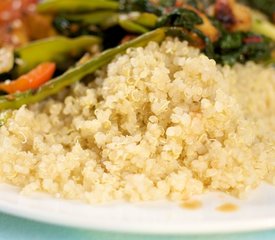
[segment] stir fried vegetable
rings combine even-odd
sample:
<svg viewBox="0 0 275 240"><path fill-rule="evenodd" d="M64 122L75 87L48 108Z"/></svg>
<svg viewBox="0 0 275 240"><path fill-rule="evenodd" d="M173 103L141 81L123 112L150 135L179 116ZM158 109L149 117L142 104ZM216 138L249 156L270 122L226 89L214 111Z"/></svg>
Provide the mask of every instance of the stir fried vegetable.
<svg viewBox="0 0 275 240"><path fill-rule="evenodd" d="M275 44L275 25L270 22L275 12L273 2L256 0L251 1L245 0L165 0L77 0L44 0L38 4L36 14L41 14L52 17L52 32L62 36L53 37L28 44L22 47L16 48L8 66L3 66L0 74L7 72L7 76L15 76L19 79L8 84L0 84L0 88L10 94L0 97L0 110L19 107L25 104L30 104L44 99L56 93L108 63L115 55L123 52L130 47L143 46L150 41L161 41L166 36L171 36L186 40L193 46L198 48L210 58L214 59L217 63L233 65L237 62L244 63L248 61L254 61L266 64L275 62L274 54ZM53 62L59 71L55 71L56 78L48 81L50 74L43 78L43 74L36 77L32 74L46 62ZM76 65L77 61L85 51L89 51L93 46L97 46L105 51L95 57L92 53L88 54L90 59L86 62ZM29 84L24 74L34 68L30 74L33 79L37 79L36 85ZM269 15L265 17L250 7L254 7Z"/></svg>
<svg viewBox="0 0 275 240"><path fill-rule="evenodd" d="M111 22L111 26L118 26L125 31L120 31L116 28L117 32L121 35L120 39L125 39L125 35L130 34L134 34L139 35L162 26L176 26L182 28L182 32L178 34L178 37L184 37L185 40L189 40L190 44L201 49L210 57L215 59L218 63L225 64L233 64L238 61L243 62L250 60L257 61L264 61L271 56L272 48L270 42L262 36L266 36L269 39L271 35L258 30L254 31L257 27L251 10L247 7L238 3L234 0L198 1L174 1L176 0L164 1L136 0L122 0L113 2L119 5L119 10L108 9L105 20L98 22L101 10L88 13L81 13L81 9L74 8L75 15L63 14L70 11L63 8L57 19L61 16L63 20L59 25L56 24L58 30L61 29L60 25L65 26L70 26L66 31L69 36L74 36L73 33L68 33L68 29L80 29L77 34L84 32L83 28L87 30L92 27L95 34L109 39L108 32L108 27L103 27L105 22ZM247 41L244 32L249 35L257 34L261 40L260 44L251 44L251 42ZM207 15L207 7L211 7L211 3L215 13ZM235 40L237 35L241 38L237 50ZM227 45L231 42L232 46L224 51L224 41ZM93 2L99 4L107 3L110 1L104 0ZM258 51L262 52L256 56L250 53ZM106 46L115 46L117 42L113 43Z"/></svg>
<svg viewBox="0 0 275 240"><path fill-rule="evenodd" d="M131 41L121 45L113 49L108 50L102 53L98 56L92 59L84 64L69 70L62 75L48 82L36 91L35 92L29 91L24 93L4 96L0 97L0 110L9 109L14 109L26 104L34 103L42 100L50 96L59 92L64 88L80 80L85 76L94 72L101 67L105 65L113 59L116 55L125 52L128 48L135 47L144 46L151 41L159 42L163 40L165 36L165 29L158 29L154 31L144 35Z"/></svg>
<svg viewBox="0 0 275 240"><path fill-rule="evenodd" d="M268 37L274 41L275 41L275 29L274 24L273 24L266 19L266 17L259 13L255 12L253 12L252 17L252 31L254 32Z"/></svg>
<svg viewBox="0 0 275 240"><path fill-rule="evenodd" d="M10 94L18 92L21 92L26 91L31 89L35 89L39 87L51 79L53 75L56 68L56 67L55 63L47 62L39 65L34 69L28 73L21 76L16 80L12 81L8 81L1 84L0 85L0 90L4 91Z"/></svg>
<svg viewBox="0 0 275 240"><path fill-rule="evenodd" d="M84 0L76 0L78 1L72 0L46 0L39 4L37 9L39 13L52 12L87 12L92 10L103 9L118 9L119 6L117 2L113 1L101 0L90 1Z"/></svg>
<svg viewBox="0 0 275 240"><path fill-rule="evenodd" d="M20 65L16 66L15 70L18 76L25 73L39 64L45 62L49 61L53 61L56 63L61 63L67 60L71 54L72 55L79 56L87 48L100 43L100 39L94 36L81 36L77 38L71 39L65 37L57 36L59 37L54 37L47 39L34 42L26 46L19 48L15 51L16 55L20 58Z"/></svg>

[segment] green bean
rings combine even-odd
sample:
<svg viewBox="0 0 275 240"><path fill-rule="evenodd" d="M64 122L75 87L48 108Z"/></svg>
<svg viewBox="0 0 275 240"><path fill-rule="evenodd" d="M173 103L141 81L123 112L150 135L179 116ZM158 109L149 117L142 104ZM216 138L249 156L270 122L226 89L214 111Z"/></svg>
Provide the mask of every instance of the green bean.
<svg viewBox="0 0 275 240"><path fill-rule="evenodd" d="M100 39L96 37L92 36L83 36L76 38L72 39L64 37L58 36L60 37L54 37L37 41L20 48L15 51L20 58L21 63L15 69L16 74L20 75L27 72L33 68L37 65L43 62L49 61L53 61L57 63L61 63L71 54L77 55L81 53L84 49L95 44L100 43Z"/></svg>
<svg viewBox="0 0 275 240"><path fill-rule="evenodd" d="M113 9L115 10L119 8L119 3L115 1L103 0L48 0L41 2L37 7L38 12L43 13L67 12L75 12L73 13L87 12L99 9Z"/></svg>
<svg viewBox="0 0 275 240"><path fill-rule="evenodd" d="M102 30L105 30L112 27L117 25L119 20L119 14L117 13L118 14L114 14L114 15L107 18L98 25L100 26Z"/></svg>
<svg viewBox="0 0 275 240"><path fill-rule="evenodd" d="M119 24L122 28L131 33L137 33L142 34L147 32L150 31L146 28L128 19L122 20L120 18L119 23Z"/></svg>
<svg viewBox="0 0 275 240"><path fill-rule="evenodd" d="M116 16L119 14L113 11L107 11L101 10L103 11L98 11L90 13L78 14L72 14L64 15L64 18L69 19L67 20L79 22L86 24L99 24L99 26L102 22L106 21L106 19L115 17Z"/></svg>
<svg viewBox="0 0 275 240"><path fill-rule="evenodd" d="M100 54L84 64L71 69L66 72L62 75L50 81L41 87L36 91L32 92L32 91L10 95L0 97L0 110L11 109L15 109L21 106L26 104L30 104L41 101L52 95L56 94L66 87L80 80L87 75L92 73L107 64L117 55L125 52L129 48L144 46L151 41L161 42L165 37L166 29L160 28L145 34L133 40L123 44L119 46L105 51Z"/></svg>
<svg viewBox="0 0 275 240"><path fill-rule="evenodd" d="M152 28L154 28L156 26L158 19L158 18L155 14L147 13L141 13L139 17L138 15L138 18L134 20L134 22L145 27Z"/></svg>

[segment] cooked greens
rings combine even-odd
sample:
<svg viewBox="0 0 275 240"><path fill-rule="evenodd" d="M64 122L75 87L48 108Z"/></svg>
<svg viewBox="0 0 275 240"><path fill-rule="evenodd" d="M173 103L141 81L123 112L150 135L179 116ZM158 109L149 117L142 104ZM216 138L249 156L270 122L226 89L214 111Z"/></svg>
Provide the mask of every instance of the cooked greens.
<svg viewBox="0 0 275 240"><path fill-rule="evenodd" d="M2 96L0 100L0 110L19 107L23 105L40 101L88 75L109 62L115 55L123 52L129 47L143 46L150 41L161 41L166 36L172 36L189 41L190 45L198 48L210 58L214 59L218 63L232 65L238 62L243 63L250 61L265 63L275 63L274 55L275 27L267 18L235 1L209 0L198 1L194 0L179 1L173 0L161 0L157 1L147 0L96 0L92 1L82 0L45 0L38 4L37 12L50 15L53 17L52 25L60 36L36 42L15 50L15 58L21 64L16 64L9 74L17 76L30 70L39 64L48 61L56 63L58 68L64 61L68 64L62 69L67 71L46 83L36 90ZM259 1L255 0L249 1L239 1L264 12L270 17L274 16L275 8L274 1L267 0ZM82 52L93 45L97 45L105 51L98 55L93 57L83 64L75 66L76 61L81 57ZM230 17L230 27L227 26L223 20Z"/></svg>
<svg viewBox="0 0 275 240"><path fill-rule="evenodd" d="M171 13L167 14L165 14L162 16L157 24L157 27L166 26L182 27L183 28L187 30L191 30L195 28L195 26L203 23L203 21L199 15L193 11L188 9L175 8Z"/></svg>
<svg viewBox="0 0 275 240"><path fill-rule="evenodd" d="M54 22L57 30L61 33L70 37L88 33L100 36L104 39L108 36L109 29L105 27L104 22L108 22L109 17L111 23L109 27L116 30L118 34L114 38L122 40L129 34L139 35L156 28L165 26L174 27L182 27L182 32L172 34L186 40L190 41L191 45L200 47L209 57L214 59L221 64L233 64L236 62L245 62L250 60L257 61L264 61L271 56L273 46L268 39L272 37L271 29L275 32L275 25L266 22L259 24L259 20L253 22L252 32L241 32L243 31L232 32L221 27L221 24L217 24L216 18L205 15L206 8L216 3L212 0L197 1L195 0L188 0L185 5L173 0L167 1L133 0L121 0L115 1L119 6L118 10L97 10L90 13L79 13L76 15L64 15L62 11L56 18ZM219 30L219 36L217 41L213 42L198 26L204 24L206 18L202 19L202 14L209 19L212 24ZM247 35L253 35L253 28L257 36L259 35L259 42L254 43L245 41ZM107 18L104 20L99 18L100 14ZM72 24L75 32L70 31ZM107 47L115 45L113 44L107 44ZM100 5L105 0L100 0Z"/></svg>
<svg viewBox="0 0 275 240"><path fill-rule="evenodd" d="M149 33L143 35L131 41L121 45L117 47L103 52L86 63L71 69L70 69L59 77L53 79L42 86L36 91L31 91L10 95L0 97L0 110L9 109L13 109L18 108L23 105L38 102L46 98L59 92L66 87L80 80L87 75L94 72L108 63L118 54L125 52L128 48L135 47L144 46L151 41L159 42L163 40L165 36L165 29L160 28Z"/></svg>
<svg viewBox="0 0 275 240"><path fill-rule="evenodd" d="M16 66L15 70L18 76L19 75L23 74L30 70L42 62L53 61L61 64L68 59L70 55L78 56L83 53L85 49L95 44L100 44L100 39L94 36L82 36L72 39L60 36L57 37L54 37L43 40L37 41L26 46L16 49L16 54L21 60L21 64Z"/></svg>

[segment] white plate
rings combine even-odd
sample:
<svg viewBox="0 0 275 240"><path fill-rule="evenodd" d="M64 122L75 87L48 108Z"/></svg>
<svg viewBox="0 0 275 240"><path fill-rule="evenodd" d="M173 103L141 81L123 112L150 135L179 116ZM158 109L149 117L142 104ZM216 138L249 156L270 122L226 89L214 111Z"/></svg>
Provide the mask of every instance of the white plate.
<svg viewBox="0 0 275 240"><path fill-rule="evenodd" d="M197 234L261 230L275 228L275 187L265 185L254 191L244 200L238 200L218 193L208 194L199 199L204 204L199 210L187 210L174 203L162 202L135 204L118 203L107 205L91 206L78 202L56 199L46 196L25 197L19 194L17 189L6 185L0 185L0 211L14 215L49 223L74 227L91 229L141 233L174 234ZM216 208L220 205L229 202L239 206L239 211L226 213L217 211Z"/></svg>

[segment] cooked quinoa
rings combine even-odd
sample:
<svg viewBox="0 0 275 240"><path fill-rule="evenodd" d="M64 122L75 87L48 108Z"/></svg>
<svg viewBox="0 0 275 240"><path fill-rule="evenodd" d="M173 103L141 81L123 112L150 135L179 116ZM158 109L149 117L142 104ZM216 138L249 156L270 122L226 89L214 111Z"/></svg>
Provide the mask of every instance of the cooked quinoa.
<svg viewBox="0 0 275 240"><path fill-rule="evenodd" d="M12 116L5 125L0 128L0 181L20 186L25 194L35 191L45 191L57 197L82 200L92 203L120 200L132 201L166 199L180 200L209 191L221 191L240 197L264 181L275 183L275 69L251 63L231 67L221 67L185 42L168 39L160 45L152 42L146 48L129 49L125 55L119 56L104 69L97 73L96 80L88 86L82 83L75 84L70 90L63 91L56 97L30 107L24 107L12 112Z"/></svg>

